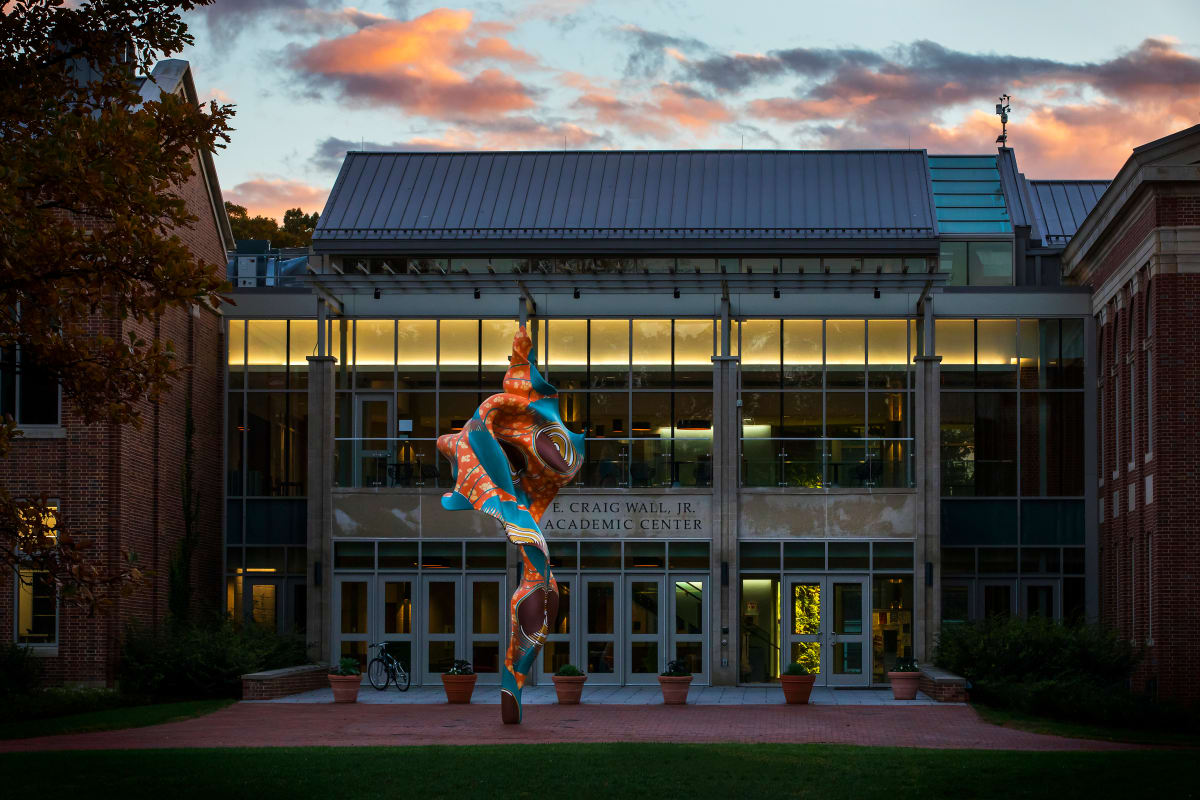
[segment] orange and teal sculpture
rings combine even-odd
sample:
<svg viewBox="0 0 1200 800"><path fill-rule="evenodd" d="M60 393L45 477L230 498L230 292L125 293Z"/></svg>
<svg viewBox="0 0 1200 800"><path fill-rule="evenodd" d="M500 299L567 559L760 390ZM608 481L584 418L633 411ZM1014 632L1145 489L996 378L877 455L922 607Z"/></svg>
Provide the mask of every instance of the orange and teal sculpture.
<svg viewBox="0 0 1200 800"><path fill-rule="evenodd" d="M504 660L501 685L501 717L506 724L522 721L521 691L557 613L559 594L551 571L547 545L538 523L557 491L577 474L582 462L583 435L567 431L558 409L557 390L540 375L530 354L532 343L523 326L514 337L510 364L503 381L503 392L486 398L460 432L439 437L438 450L451 462L456 488L442 497L442 506L449 510L477 510L501 521L508 541L519 548L522 577L510 603L511 634Z"/></svg>

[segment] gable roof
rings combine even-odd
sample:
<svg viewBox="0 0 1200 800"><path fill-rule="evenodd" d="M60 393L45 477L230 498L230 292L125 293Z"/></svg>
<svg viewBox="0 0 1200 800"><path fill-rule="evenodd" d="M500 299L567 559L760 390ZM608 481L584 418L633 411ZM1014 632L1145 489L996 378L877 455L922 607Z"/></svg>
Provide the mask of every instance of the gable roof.
<svg viewBox="0 0 1200 800"><path fill-rule="evenodd" d="M872 151L707 151L457 152L450 153L348 152L314 233L314 246L344 240L430 243L451 240L514 240L615 239L666 240L775 239L887 239L930 238L937 235L925 152L918 150Z"/></svg>
<svg viewBox="0 0 1200 800"><path fill-rule="evenodd" d="M181 59L163 59L155 64L150 76L143 79L139 90L143 102L158 99L161 95L182 92L187 101L198 106L199 102L189 62ZM223 248L227 251L237 249L224 203L217 174L211 153L203 150L199 154L201 169L200 177L204 181L218 230L222 238Z"/></svg>

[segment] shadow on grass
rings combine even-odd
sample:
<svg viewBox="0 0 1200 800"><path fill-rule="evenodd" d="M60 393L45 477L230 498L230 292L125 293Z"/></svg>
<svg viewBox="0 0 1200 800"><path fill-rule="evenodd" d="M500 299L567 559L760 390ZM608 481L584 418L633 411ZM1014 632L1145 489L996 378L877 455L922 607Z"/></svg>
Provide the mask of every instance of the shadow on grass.
<svg viewBox="0 0 1200 800"><path fill-rule="evenodd" d="M103 792L105 796L231 797L417 797L424 798L523 797L731 797L896 798L911 797L995 798L1113 796L1145 792L1150 775L1157 796L1195 797L1194 754L1184 751L1056 752L968 751L849 747L832 745L624 743L383 748L289 748L71 752L69 769L63 769L63 753L47 752L0 754L0 766L13 797Z"/></svg>
<svg viewBox="0 0 1200 800"><path fill-rule="evenodd" d="M1035 733L1082 739L1178 747L1200 747L1200 736L1182 732L1157 730L1141 728L1118 728L1058 720L1005 709L1000 709L980 704L971 704L983 720L996 725Z"/></svg>
<svg viewBox="0 0 1200 800"><path fill-rule="evenodd" d="M236 701L229 699L217 699L123 707L51 718L8 722L0 724L0 740L142 727L187 719L204 715L228 706Z"/></svg>

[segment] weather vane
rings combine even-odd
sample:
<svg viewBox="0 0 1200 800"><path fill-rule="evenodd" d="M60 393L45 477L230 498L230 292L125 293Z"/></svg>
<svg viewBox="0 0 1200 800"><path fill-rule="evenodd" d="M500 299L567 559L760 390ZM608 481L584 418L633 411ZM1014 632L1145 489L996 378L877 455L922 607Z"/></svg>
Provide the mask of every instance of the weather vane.
<svg viewBox="0 0 1200 800"><path fill-rule="evenodd" d="M996 113L999 117L1002 125L1002 130L995 142L1005 148L1007 141L1007 132L1006 127L1011 106L1009 105L1010 95L1004 94L999 97L999 102L996 106Z"/></svg>

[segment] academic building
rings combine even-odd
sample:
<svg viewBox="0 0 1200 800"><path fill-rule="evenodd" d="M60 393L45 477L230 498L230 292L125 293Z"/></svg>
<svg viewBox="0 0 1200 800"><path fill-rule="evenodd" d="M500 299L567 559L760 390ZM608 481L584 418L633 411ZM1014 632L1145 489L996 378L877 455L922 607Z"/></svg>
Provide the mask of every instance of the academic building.
<svg viewBox="0 0 1200 800"><path fill-rule="evenodd" d="M454 658L470 659L482 683L498 682L518 564L496 519L442 509L454 480L434 440L461 429L484 397L500 392L515 329L527 326L541 372L558 390L563 421L585 437L584 466L541 521L562 599L533 679L542 681L567 662L589 673L589 685L652 683L670 659L687 660L698 684L770 685L792 659L818 669L818 686L880 686L897 659L931 660L942 627L998 614L1106 621L1147 651L1134 688L1194 700L1198 547L1188 501L1197 418L1200 277L1200 126L1139 148L1112 182L1027 179L1009 147L984 155L931 155L922 150L348 153L304 260L245 244L229 261L235 305L224 306L224 552L221 602L238 621L304 632L315 661L368 656L368 643L387 640L419 684L433 682Z"/></svg>

